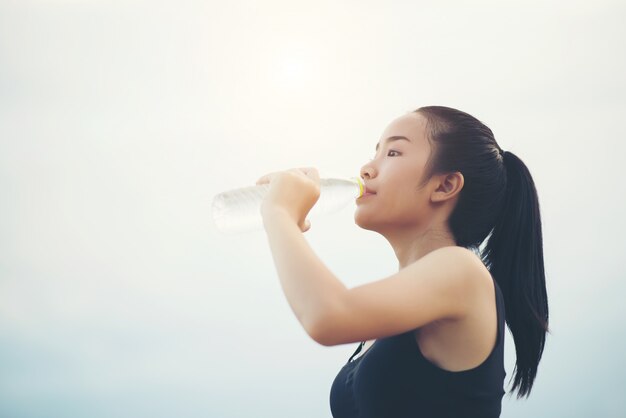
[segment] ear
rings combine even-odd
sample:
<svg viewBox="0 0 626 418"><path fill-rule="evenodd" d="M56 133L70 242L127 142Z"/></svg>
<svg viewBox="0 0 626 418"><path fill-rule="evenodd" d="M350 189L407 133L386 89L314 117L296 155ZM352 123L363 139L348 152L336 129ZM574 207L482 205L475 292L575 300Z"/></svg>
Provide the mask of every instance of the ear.
<svg viewBox="0 0 626 418"><path fill-rule="evenodd" d="M453 173L443 174L439 176L439 182L438 184L432 193L431 197L434 202L441 202L451 199L458 195L462 189L464 184L464 176L459 172L455 172Z"/></svg>

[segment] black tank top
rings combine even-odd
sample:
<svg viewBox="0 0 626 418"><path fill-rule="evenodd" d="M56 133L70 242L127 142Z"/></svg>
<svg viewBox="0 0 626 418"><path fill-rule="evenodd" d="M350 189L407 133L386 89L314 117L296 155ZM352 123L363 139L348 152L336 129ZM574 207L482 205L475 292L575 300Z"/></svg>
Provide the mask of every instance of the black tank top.
<svg viewBox="0 0 626 418"><path fill-rule="evenodd" d="M364 342L362 342L334 379L330 393L330 405L333 418L494 418L500 416L502 398L505 392L503 386L506 373L504 367L504 333L505 313L503 295L494 279L498 325L498 333L495 346L486 360L476 368L455 372L441 369L422 355L412 331L376 340L363 355L354 360L354 356L360 352Z"/></svg>

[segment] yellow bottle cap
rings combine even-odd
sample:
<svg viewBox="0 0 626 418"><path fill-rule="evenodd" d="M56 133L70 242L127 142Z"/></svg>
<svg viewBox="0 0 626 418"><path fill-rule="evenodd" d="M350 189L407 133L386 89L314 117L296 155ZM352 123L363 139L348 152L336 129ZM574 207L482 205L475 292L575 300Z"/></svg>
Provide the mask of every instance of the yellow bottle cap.
<svg viewBox="0 0 626 418"><path fill-rule="evenodd" d="M358 198L362 197L364 193L364 185L360 177L356 176L358 177L351 177L350 179L354 180L358 183L359 187L359 193Z"/></svg>

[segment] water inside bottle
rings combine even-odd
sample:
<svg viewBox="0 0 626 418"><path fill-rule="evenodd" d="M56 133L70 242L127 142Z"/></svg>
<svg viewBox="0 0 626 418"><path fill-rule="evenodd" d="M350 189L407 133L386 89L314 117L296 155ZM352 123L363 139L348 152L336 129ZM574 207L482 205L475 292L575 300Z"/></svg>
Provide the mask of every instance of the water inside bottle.
<svg viewBox="0 0 626 418"><path fill-rule="evenodd" d="M262 228L263 223L260 211L260 205L271 185L263 184L231 190L220 193L214 197L211 208L211 215L217 229L221 232L225 233L240 232ZM349 179L341 178L328 178L320 179L320 197L306 217L313 219L321 215L336 212L363 194L364 188L360 178L355 177Z"/></svg>

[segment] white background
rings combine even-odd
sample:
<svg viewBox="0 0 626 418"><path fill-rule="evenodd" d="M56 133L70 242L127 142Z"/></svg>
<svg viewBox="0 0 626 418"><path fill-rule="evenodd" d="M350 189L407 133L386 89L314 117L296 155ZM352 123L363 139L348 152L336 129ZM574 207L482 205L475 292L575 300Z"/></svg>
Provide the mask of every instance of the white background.
<svg viewBox="0 0 626 418"><path fill-rule="evenodd" d="M490 126L502 148L516 153L530 168L540 197L551 330L531 397L523 402L504 396L502 417L619 417L626 408L624 276L624 113L626 109L626 5L619 1L315 1L225 1L0 0L0 417L330 417L330 384L357 344L323 347L309 338L293 315L279 285L264 231L235 236L218 235L209 218L210 197L223 190L250 185L265 172L312 165L323 175L354 176L370 157L386 125L417 107L438 104L465 110ZM352 206L314 225L304 236L324 262L349 288L396 272L398 261L382 236L354 226ZM507 330L506 349L507 379L513 375L514 347Z"/></svg>

